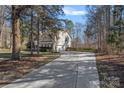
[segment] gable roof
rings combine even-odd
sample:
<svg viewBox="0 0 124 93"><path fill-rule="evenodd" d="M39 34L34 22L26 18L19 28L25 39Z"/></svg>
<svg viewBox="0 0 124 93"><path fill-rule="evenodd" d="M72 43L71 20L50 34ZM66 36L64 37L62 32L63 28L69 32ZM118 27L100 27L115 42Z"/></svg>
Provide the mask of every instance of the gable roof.
<svg viewBox="0 0 124 93"><path fill-rule="evenodd" d="M43 42L53 42L54 40L50 33L48 32L42 32L40 36L40 41Z"/></svg>

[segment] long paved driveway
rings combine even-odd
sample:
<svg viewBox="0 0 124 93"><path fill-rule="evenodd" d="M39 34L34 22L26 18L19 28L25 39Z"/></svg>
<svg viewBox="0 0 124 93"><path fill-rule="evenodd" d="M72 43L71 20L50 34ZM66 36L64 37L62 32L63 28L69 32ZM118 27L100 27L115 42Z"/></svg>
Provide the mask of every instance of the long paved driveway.
<svg viewBox="0 0 124 93"><path fill-rule="evenodd" d="M6 88L95 88L99 87L99 79L97 70L96 65L95 57L94 53L80 52L63 52L60 58L55 59L54 61L49 63L44 66L40 67L40 68L35 70L27 75L23 78L15 81L13 83L3 87Z"/></svg>

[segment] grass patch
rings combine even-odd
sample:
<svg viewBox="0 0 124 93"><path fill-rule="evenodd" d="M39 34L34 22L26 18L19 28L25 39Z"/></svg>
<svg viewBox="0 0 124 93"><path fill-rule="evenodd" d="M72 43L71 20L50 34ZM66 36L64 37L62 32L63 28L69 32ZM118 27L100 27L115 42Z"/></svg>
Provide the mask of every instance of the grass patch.
<svg viewBox="0 0 124 93"><path fill-rule="evenodd" d="M11 57L11 53L0 53L0 58L10 58Z"/></svg>
<svg viewBox="0 0 124 93"><path fill-rule="evenodd" d="M47 52L40 52L37 56L37 52L33 52L35 53L32 55L31 55L30 51L21 51L21 57L25 57L38 56L36 57L40 56L44 56L51 55L58 54L60 53ZM2 49L4 50L0 50L0 58L11 58L11 51L8 49Z"/></svg>

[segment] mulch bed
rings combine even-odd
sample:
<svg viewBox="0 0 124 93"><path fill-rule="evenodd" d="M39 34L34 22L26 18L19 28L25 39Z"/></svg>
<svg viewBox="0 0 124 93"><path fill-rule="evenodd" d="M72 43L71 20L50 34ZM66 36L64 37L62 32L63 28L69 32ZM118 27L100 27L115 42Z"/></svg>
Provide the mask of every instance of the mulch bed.
<svg viewBox="0 0 124 93"><path fill-rule="evenodd" d="M97 55L96 58L97 64L96 62L99 75L100 85L100 86L104 88L117 88L124 87L124 58L123 56L119 57L118 55Z"/></svg>

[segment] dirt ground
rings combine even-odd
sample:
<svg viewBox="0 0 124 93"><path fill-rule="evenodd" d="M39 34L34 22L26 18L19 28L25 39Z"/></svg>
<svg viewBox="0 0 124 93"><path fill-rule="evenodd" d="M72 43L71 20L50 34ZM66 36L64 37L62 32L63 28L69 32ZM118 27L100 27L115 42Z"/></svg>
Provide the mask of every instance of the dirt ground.
<svg viewBox="0 0 124 93"><path fill-rule="evenodd" d="M118 55L101 55L97 54L96 57L98 72L99 73L100 85L102 88L123 88L124 86L124 57L122 54L120 58Z"/></svg>
<svg viewBox="0 0 124 93"><path fill-rule="evenodd" d="M22 77L26 74L30 72L34 69L38 68L38 67L48 63L49 62L53 60L58 57L60 56L57 54L49 54L51 55L39 56L35 56L25 57L20 60L21 61L16 61L8 60L0 61L0 87L1 87L12 82L14 80Z"/></svg>

